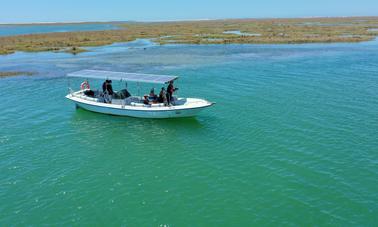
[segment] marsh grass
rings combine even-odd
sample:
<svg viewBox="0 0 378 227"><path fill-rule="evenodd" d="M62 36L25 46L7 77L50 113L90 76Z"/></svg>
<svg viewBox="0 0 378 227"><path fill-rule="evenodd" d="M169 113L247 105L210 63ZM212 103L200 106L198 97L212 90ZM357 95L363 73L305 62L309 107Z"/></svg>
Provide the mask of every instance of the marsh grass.
<svg viewBox="0 0 378 227"><path fill-rule="evenodd" d="M350 17L348 18L321 18L287 19L240 19L197 21L165 22L158 22L140 23L136 22L119 24L123 29L117 30L74 32L56 33L36 34L2 37L0 37L0 54L9 54L18 51L64 51L76 54L85 51L82 47L107 45L116 42L126 42L134 40L138 38L153 38L156 43L163 44L169 44L173 43L184 44L218 44L241 43L316 43L339 42L358 42L370 40L375 38L378 32L367 31L378 27L378 17ZM260 34L260 36L253 36L233 34L225 34L224 31L239 31L243 33Z"/></svg>

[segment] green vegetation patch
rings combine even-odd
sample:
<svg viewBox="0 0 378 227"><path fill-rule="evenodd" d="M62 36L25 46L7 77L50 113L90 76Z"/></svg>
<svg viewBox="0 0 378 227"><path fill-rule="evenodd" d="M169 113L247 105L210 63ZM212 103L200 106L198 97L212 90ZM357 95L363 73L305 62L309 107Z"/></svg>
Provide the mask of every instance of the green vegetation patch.
<svg viewBox="0 0 378 227"><path fill-rule="evenodd" d="M85 51L82 47L107 45L116 42L126 42L141 38L151 39L160 44L169 44L173 43L184 44L199 44L260 43L268 44L301 43L355 42L365 41L374 39L377 35L378 17L344 17L340 18L309 18L287 19L240 19L193 21L167 22L143 22L123 23L118 26L126 29L113 30L36 34L0 37L0 54L10 54L16 51L63 51L75 54ZM237 35L229 32L229 31L238 31Z"/></svg>

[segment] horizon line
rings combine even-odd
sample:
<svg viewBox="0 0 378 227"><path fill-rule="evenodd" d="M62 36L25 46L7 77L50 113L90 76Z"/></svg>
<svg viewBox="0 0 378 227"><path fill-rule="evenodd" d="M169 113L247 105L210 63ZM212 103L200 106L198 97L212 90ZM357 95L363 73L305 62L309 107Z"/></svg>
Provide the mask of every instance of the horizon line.
<svg viewBox="0 0 378 227"><path fill-rule="evenodd" d="M175 22L196 21L200 21L223 20L231 20L254 19L260 20L277 19L310 19L315 18L313 19L320 18L361 18L378 17L378 16L367 15L363 16L359 16L353 15L355 16L317 16L295 17L244 17L236 18L238 17L228 18L210 18L188 19L183 19L149 20L97 20L89 21L91 20L85 21L53 21L21 22L0 22L0 25L31 25L35 24L36 25L59 24L72 24L93 23L125 23L129 22L134 23L142 23L165 22Z"/></svg>

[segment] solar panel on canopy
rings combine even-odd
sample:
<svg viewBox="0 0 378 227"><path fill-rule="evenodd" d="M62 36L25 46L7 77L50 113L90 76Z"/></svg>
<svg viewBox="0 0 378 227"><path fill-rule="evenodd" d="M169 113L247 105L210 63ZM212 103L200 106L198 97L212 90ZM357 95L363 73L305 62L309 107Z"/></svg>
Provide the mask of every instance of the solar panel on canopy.
<svg viewBox="0 0 378 227"><path fill-rule="evenodd" d="M116 72L112 71L92 70L80 70L82 71L73 72L66 75L69 77L75 77L86 78L101 79L120 80L136 82L151 83L165 84L178 78L177 76L163 75L148 74L136 73Z"/></svg>

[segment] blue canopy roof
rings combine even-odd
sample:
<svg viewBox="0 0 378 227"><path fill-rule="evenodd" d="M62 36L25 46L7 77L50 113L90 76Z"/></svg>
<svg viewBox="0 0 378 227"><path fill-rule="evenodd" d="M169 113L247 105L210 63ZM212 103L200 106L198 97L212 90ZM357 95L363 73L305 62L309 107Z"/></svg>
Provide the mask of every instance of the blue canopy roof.
<svg viewBox="0 0 378 227"><path fill-rule="evenodd" d="M148 83L165 84L177 79L178 77L179 76L149 74L137 73L115 72L113 71L91 70L80 70L82 71L73 72L66 75L69 77L75 77L86 78L101 79L118 80L136 82Z"/></svg>

